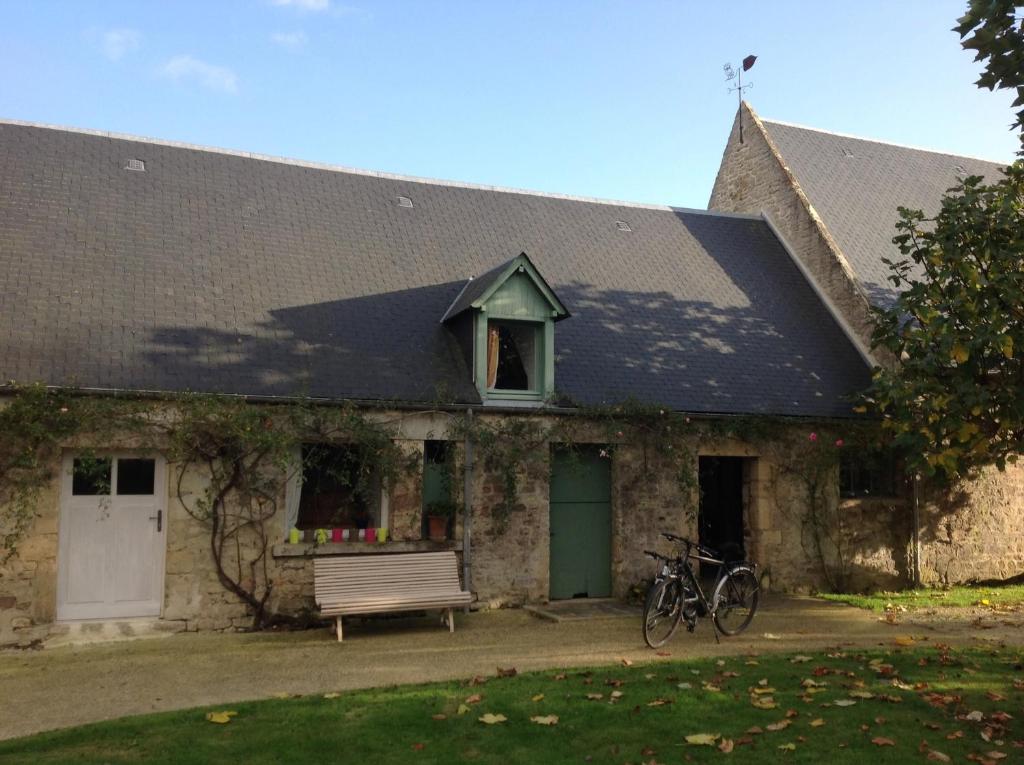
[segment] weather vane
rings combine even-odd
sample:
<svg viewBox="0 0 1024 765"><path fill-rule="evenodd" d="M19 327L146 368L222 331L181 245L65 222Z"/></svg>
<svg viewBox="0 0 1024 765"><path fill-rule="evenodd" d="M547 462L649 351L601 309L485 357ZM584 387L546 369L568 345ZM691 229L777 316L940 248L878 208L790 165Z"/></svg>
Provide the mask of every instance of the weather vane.
<svg viewBox="0 0 1024 765"><path fill-rule="evenodd" d="M739 106L742 107L743 94L745 90L753 87L753 83L742 84L742 74L752 68L757 58L756 55L751 54L743 59L739 68L735 70L732 65L728 63L724 64L723 68L727 82L736 81L736 85L731 87L727 88L727 92L737 92ZM739 122L739 141L743 144L743 130L742 113Z"/></svg>

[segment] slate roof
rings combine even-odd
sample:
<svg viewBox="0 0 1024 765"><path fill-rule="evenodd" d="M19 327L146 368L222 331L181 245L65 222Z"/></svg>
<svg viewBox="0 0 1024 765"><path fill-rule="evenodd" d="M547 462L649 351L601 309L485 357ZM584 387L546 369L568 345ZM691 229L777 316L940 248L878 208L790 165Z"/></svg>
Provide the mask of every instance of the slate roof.
<svg viewBox="0 0 1024 765"><path fill-rule="evenodd" d="M928 215L937 212L942 194L957 182L958 177L977 174L995 181L1006 164L864 139L763 119L762 124L788 167L854 270L869 300L878 305L890 305L898 293L887 279L889 270L881 258L901 257L893 242L899 206L924 210Z"/></svg>
<svg viewBox="0 0 1024 765"><path fill-rule="evenodd" d="M441 397L470 404L479 400L456 342L439 321L471 275L481 274L525 251L573 315L556 329L556 389L584 403L635 397L690 412L849 415L844 397L868 383L868 369L765 223L758 218L594 201L425 181L65 129L0 122L0 379L121 390L196 390L264 396L294 396L423 402ZM145 172L124 170L128 158L145 161ZM413 209L397 206L398 195L413 199ZM617 231L616 220L628 221L632 232Z"/></svg>

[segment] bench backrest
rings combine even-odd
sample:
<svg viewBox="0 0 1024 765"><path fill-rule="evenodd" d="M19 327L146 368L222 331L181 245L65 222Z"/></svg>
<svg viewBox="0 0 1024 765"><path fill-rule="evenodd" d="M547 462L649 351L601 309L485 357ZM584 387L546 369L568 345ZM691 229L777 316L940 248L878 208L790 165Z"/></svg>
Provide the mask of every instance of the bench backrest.
<svg viewBox="0 0 1024 765"><path fill-rule="evenodd" d="M342 601L348 596L364 596L378 594L400 595L421 592L461 592L457 557L453 551L423 553L362 555L315 558L314 563L315 598L318 603Z"/></svg>

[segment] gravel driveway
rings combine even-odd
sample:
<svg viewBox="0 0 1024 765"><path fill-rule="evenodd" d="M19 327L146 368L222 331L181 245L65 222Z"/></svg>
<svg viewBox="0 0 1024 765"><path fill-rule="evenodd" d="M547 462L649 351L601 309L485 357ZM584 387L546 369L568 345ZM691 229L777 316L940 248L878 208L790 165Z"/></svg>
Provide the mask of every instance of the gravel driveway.
<svg viewBox="0 0 1024 765"><path fill-rule="evenodd" d="M282 692L304 694L494 674L496 667L516 667L519 671L617 662L624 658L637 662L665 660L643 645L638 618L620 616L556 623L539 619L520 609L456 615L456 633L440 628L436 617L346 623L345 642L339 645L327 630L271 634L178 634L166 638L89 646L0 652L0 739L122 716L269 697ZM879 622L877 615L848 606L804 598L770 597L746 634L715 643L709 622L702 620L693 636L681 630L666 648L673 658L780 651L808 651L827 647L891 645L897 635L911 634L932 641L966 645L981 640L1020 643L1024 630L1004 623L982 631L965 619L914 622L912 617L896 628Z"/></svg>

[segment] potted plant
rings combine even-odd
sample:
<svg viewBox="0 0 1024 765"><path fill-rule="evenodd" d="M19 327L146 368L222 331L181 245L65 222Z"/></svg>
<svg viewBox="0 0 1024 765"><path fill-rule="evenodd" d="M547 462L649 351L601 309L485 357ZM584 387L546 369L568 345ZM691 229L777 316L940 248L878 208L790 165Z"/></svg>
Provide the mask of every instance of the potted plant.
<svg viewBox="0 0 1024 765"><path fill-rule="evenodd" d="M428 538L433 541L445 541L448 537L449 520L457 513L457 504L450 500L430 502L427 506L426 512L428 525Z"/></svg>

